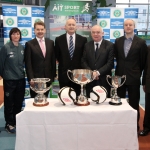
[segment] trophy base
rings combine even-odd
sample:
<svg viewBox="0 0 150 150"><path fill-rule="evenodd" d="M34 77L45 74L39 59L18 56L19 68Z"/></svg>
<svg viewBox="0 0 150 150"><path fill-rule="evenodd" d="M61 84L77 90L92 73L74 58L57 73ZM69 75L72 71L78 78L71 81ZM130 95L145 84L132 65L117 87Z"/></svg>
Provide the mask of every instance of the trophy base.
<svg viewBox="0 0 150 150"><path fill-rule="evenodd" d="M122 102L114 103L110 101L109 104L112 105L119 106L117 105L122 105Z"/></svg>
<svg viewBox="0 0 150 150"><path fill-rule="evenodd" d="M38 103L34 103L33 101L33 105L39 107L41 107L49 105L49 102L43 103L44 104L40 103L42 104Z"/></svg>
<svg viewBox="0 0 150 150"><path fill-rule="evenodd" d="M74 102L75 105L80 106L86 106L90 105L90 102L87 101L87 103L81 103L83 104L76 102Z"/></svg>

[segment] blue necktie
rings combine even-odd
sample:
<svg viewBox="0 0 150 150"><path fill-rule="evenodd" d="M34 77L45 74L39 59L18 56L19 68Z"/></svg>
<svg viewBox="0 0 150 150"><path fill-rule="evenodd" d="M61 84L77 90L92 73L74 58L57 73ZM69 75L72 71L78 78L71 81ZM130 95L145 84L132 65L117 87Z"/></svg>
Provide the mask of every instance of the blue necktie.
<svg viewBox="0 0 150 150"><path fill-rule="evenodd" d="M74 48L73 43L73 38L74 37L70 36L69 45L69 49L70 57L72 60Z"/></svg>

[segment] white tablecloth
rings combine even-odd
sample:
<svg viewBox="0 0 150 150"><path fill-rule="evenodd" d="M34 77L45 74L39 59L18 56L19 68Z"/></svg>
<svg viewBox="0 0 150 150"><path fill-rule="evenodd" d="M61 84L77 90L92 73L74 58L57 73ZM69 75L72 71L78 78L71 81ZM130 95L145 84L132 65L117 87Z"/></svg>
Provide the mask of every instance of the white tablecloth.
<svg viewBox="0 0 150 150"><path fill-rule="evenodd" d="M15 150L138 150L137 125L137 112L129 106L125 99L122 99L123 104L119 106L113 106L108 104L109 99L101 104L96 104L93 102L88 106L80 106L72 105L66 106L62 105L58 99L48 99L50 105L43 107L37 107L32 105L34 99L29 99L24 110L16 116L17 123L16 128L16 141Z"/></svg>

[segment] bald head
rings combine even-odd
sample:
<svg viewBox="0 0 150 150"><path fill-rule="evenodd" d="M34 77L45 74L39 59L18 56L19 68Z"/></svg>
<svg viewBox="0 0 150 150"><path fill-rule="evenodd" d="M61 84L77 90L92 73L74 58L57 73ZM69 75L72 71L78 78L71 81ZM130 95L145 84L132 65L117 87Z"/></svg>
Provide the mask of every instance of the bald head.
<svg viewBox="0 0 150 150"><path fill-rule="evenodd" d="M103 29L98 25L94 25L91 29L91 35L94 41L97 42L101 41L101 40L104 35Z"/></svg>
<svg viewBox="0 0 150 150"><path fill-rule="evenodd" d="M126 19L124 22L124 30L127 35L131 35L131 37L134 33L135 23L132 19Z"/></svg>
<svg viewBox="0 0 150 150"><path fill-rule="evenodd" d="M67 32L69 35L73 35L75 32L77 28L76 26L76 22L75 19L71 18L67 20L65 26L65 28Z"/></svg>

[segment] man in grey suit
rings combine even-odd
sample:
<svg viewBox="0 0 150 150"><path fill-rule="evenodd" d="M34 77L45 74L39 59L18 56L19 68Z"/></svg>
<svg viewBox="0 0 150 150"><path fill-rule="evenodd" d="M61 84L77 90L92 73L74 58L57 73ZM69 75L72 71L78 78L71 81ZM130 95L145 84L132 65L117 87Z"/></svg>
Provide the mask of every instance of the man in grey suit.
<svg viewBox="0 0 150 150"><path fill-rule="evenodd" d="M54 50L54 42L51 40L47 38L44 38L46 31L44 22L40 21L39 22L35 22L34 26L34 30L36 37L33 39L25 43L25 66L28 80L31 86L33 83L31 80L31 79L36 78L50 78L52 83L53 80L56 75L56 62ZM31 97L35 97L36 93L34 91L30 90L30 93ZM48 92L46 92L46 97L48 94Z"/></svg>
<svg viewBox="0 0 150 150"><path fill-rule="evenodd" d="M110 97L110 87L107 82L106 79L106 75L110 75L112 70L114 66L114 60L113 45L114 44L109 41L105 40L102 38L104 34L103 29L98 25L96 25L91 28L91 35L93 40L89 42L85 45L84 52L82 60L82 67L86 69L89 69L94 71L93 75L95 78L95 80L90 83L86 85L86 92L88 97L89 97L90 91L94 86L98 85L102 86L106 89L108 93L108 97Z"/></svg>
<svg viewBox="0 0 150 150"><path fill-rule="evenodd" d="M83 51L85 43L87 42L87 38L83 37L80 35L76 34L76 30L77 28L75 19L70 18L70 19L67 20L65 25L66 33L58 37L56 37L55 42L55 44L56 58L59 64L58 67L58 77L60 89L66 86L71 87L76 91L77 96L79 96L80 92L80 85L72 82L73 81L70 81L67 75L67 70L81 69L81 59L83 55ZM70 51L70 45L72 45L72 54ZM72 44L70 44L70 39L72 36Z"/></svg>
<svg viewBox="0 0 150 150"><path fill-rule="evenodd" d="M137 122L139 121L140 114L139 113L140 90L140 86L141 82L140 79L141 75L146 63L147 47L145 40L141 39L135 35L134 36L134 31L135 25L134 21L130 19L126 19L128 20L125 20L124 25L125 36L119 37L121 38L116 39L114 46L115 53L117 64L115 73L119 76L126 75L126 80L124 84L119 88L118 89L118 94L121 98L125 98L126 96L126 90L128 91L129 101L129 105L136 110L137 110L138 114ZM137 124L137 130L139 130L139 125Z"/></svg>

